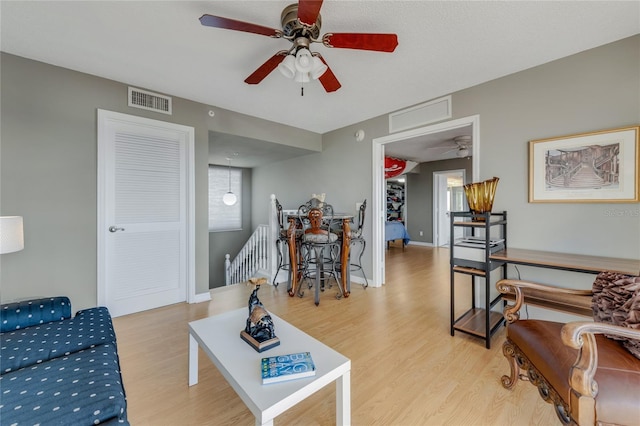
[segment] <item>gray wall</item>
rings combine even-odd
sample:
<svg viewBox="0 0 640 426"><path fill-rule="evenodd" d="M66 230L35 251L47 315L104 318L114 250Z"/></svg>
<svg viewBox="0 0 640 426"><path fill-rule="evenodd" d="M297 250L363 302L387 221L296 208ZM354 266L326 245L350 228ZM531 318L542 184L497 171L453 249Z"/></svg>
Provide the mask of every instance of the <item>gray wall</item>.
<svg viewBox="0 0 640 426"><path fill-rule="evenodd" d="M0 300L5 301L38 296L69 295L76 310L97 304L97 192L97 108L192 126L195 130L196 254L196 293L203 293L209 290L209 245L220 246L227 243L216 241L215 234L210 240L208 230L208 133L213 130L272 141L292 146L317 150L321 143L321 135L222 109L174 97L172 116L127 107L127 84L104 79L3 53L0 58L1 76L0 215L20 215L24 217L25 231L25 250L0 256ZM216 117L209 117L208 110L214 110ZM254 228L249 218L248 227Z"/></svg>
<svg viewBox="0 0 640 426"><path fill-rule="evenodd" d="M528 204L528 140L640 124L640 36L635 36L451 94L454 119L480 114L480 181L496 176L500 177L494 206L494 210L507 210L509 218L508 235L510 247L515 247L624 258L640 258L640 205L606 203ZM277 187L288 196L277 195L288 206L294 206L312 192L326 191L337 209L354 210L356 201L372 195L372 139L388 135L388 115L384 115L322 135L324 152L254 171L254 197L264 197L267 191ZM372 250L367 250L363 263L368 274L372 271ZM364 234L371 243L371 213L369 209ZM367 134L364 141L356 142L353 135L360 128ZM254 212L254 221L264 220L259 212ZM538 270L531 274L545 275Z"/></svg>
<svg viewBox="0 0 640 426"><path fill-rule="evenodd" d="M640 124L640 35L630 38L581 53L471 88L454 94L453 103L456 117L480 113L481 148L480 180L500 176L494 204L495 210L507 210L509 219L509 246L574 253L640 259L640 204L556 203L528 203L528 140L544 138ZM627 212L622 216L611 217L610 211Z"/></svg>
<svg viewBox="0 0 640 426"><path fill-rule="evenodd" d="M406 189L407 209L407 229L412 241L416 242L433 243L433 173L438 171L455 170L465 170L466 183L470 182L472 177L472 163L471 159L461 158L463 159L454 159L424 163L419 164L419 173L409 173L406 175L407 181ZM418 233L423 230L423 237Z"/></svg>
<svg viewBox="0 0 640 426"><path fill-rule="evenodd" d="M267 223L268 210L258 208L267 202L270 193L274 193L285 209L295 209L310 198L312 193L326 193L327 199L333 206L336 212L352 213L356 215L356 203L368 199L365 224L363 234L366 241L371 241L372 189L372 167L371 138L368 134L363 141L357 142L353 135L360 128L356 125L337 130L323 135L323 152L276 163L254 169L253 180L254 200L253 223ZM371 279L372 262L370 245L362 260L367 276ZM368 132L383 131L379 124L367 125Z"/></svg>
<svg viewBox="0 0 640 426"><path fill-rule="evenodd" d="M2 53L1 59L2 105L0 206L2 215L20 215L24 217L25 247L23 251L2 256L2 300L9 300L33 296L70 295L75 309L96 305L97 299L97 230L97 112L98 108L193 126L195 130L196 185L196 281L201 292L207 280L206 198L201 195L206 194L207 124L197 105L174 97L174 114L170 116L129 108L127 104L127 85Z"/></svg>
<svg viewBox="0 0 640 426"><path fill-rule="evenodd" d="M96 304L96 107L158 119L156 114L126 107L126 85L8 55L2 54L0 209L2 215L24 215L26 250L2 256L0 276L3 300L40 295L65 294L72 296L77 309ZM454 119L480 114L480 178L500 177L494 208L509 211L509 246L625 258L640 258L640 204L531 204L527 202L528 174L527 152L528 140L638 124L640 117L640 36L635 36L452 94ZM322 152L253 169L251 224L267 223L269 194L275 193L285 208L295 208L313 192L326 192L337 210L355 213L355 202L372 198L372 139L388 135L388 115L383 115L321 136L174 97L174 115L161 118L196 128L196 269L198 293L208 289L207 174L207 131L211 130L315 149L321 140ZM372 213L369 208L363 236L370 242ZM363 260L366 271L372 272L372 251L368 249ZM365 140L358 143L353 136L359 128L366 132ZM216 113L212 120L206 113L213 108Z"/></svg>

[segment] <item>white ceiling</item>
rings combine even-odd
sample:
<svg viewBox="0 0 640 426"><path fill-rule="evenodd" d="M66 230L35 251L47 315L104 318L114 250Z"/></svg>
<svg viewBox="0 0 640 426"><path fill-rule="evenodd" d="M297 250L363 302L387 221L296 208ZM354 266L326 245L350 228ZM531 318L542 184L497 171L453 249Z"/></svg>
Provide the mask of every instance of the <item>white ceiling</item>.
<svg viewBox="0 0 640 426"><path fill-rule="evenodd" d="M276 1L20 1L2 0L1 5L1 51L122 82L142 88L184 98L312 131L320 134L448 94L477 84L640 33L640 1L346 1L326 0L322 7L322 34L329 32L347 32L396 33L400 43L394 53L325 48L322 44L312 44L312 50L322 54L343 86L335 93L326 93L318 81L305 84L304 96L300 96L300 85L274 71L258 85L247 85L243 80L278 50L287 49L291 42L258 35L202 26L198 19L203 13L217 15L280 29L280 12L294 0Z"/></svg>

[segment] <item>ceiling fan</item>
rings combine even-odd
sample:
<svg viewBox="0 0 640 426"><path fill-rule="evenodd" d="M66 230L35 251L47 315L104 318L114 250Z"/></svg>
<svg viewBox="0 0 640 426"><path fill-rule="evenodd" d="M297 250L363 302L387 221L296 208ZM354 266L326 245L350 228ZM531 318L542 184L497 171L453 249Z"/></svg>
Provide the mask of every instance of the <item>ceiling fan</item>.
<svg viewBox="0 0 640 426"><path fill-rule="evenodd" d="M446 149L448 150L440 154L442 155L447 154L451 152L456 152L456 156L461 158L466 157L470 154L472 143L472 137L467 135L461 135L455 137L451 140L452 144L442 145L430 147L426 149Z"/></svg>
<svg viewBox="0 0 640 426"><path fill-rule="evenodd" d="M393 52L398 44L397 34L365 33L326 33L320 38L321 19L320 10L323 0L299 0L298 4L292 4L284 8L281 15L282 29L274 29L228 18L205 14L199 18L202 25L212 27L252 33L277 38L287 39L293 44L289 50L282 50L276 53L244 80L249 84L258 84L276 68L287 77L292 78L297 82L304 83L314 79L319 79L325 90L330 93L337 90L342 86L322 56L318 53L309 51L311 43L321 43L328 48L341 48L387 52Z"/></svg>

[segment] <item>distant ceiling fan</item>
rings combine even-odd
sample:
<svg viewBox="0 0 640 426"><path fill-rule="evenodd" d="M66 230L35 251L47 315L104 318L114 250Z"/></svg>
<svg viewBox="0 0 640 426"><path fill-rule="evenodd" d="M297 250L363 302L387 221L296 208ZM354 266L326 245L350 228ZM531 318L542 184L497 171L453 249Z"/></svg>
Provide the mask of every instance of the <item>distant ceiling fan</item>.
<svg viewBox="0 0 640 426"><path fill-rule="evenodd" d="M472 137L467 135L462 135L455 137L450 141L454 142L451 144L429 147L426 149L446 149L448 150L440 154L443 155L456 151L456 156L461 158L466 157L469 155L472 144Z"/></svg>
<svg viewBox="0 0 640 426"><path fill-rule="evenodd" d="M248 77L244 81L249 84L258 84L277 67L284 76L292 78L297 82L304 83L314 79L319 79L325 90L331 92L338 90L341 86L336 77L320 54L309 50L311 43L321 43L327 47L377 51L384 52L393 52L398 44L397 34L363 33L326 33L319 39L321 24L320 10L323 0L299 0L298 4L292 4L284 8L281 15L282 30L271 28L227 18L205 14L199 18L202 25L251 33L290 40L293 46L289 49L277 52Z"/></svg>

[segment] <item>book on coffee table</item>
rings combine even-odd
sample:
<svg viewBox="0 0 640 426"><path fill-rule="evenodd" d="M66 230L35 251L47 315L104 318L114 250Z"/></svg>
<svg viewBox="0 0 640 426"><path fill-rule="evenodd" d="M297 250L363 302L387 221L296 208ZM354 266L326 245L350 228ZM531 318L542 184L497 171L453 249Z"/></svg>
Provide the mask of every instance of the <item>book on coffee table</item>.
<svg viewBox="0 0 640 426"><path fill-rule="evenodd" d="M316 372L315 366L312 358L309 352L302 352L269 357L262 358L261 364L262 384L268 384L315 376Z"/></svg>

